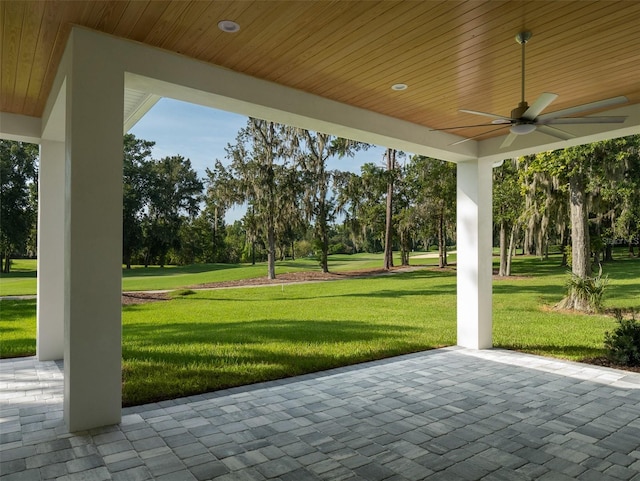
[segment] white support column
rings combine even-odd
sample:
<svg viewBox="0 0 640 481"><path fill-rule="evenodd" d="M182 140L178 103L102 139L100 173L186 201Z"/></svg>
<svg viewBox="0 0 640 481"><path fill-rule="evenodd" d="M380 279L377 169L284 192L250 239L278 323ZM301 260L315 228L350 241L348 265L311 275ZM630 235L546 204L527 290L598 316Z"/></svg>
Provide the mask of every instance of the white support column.
<svg viewBox="0 0 640 481"><path fill-rule="evenodd" d="M118 52L108 51L100 44L73 34L66 48L72 48L66 84L66 127L65 276L65 334L64 373L65 380L64 415L69 431L77 431L121 422L121 294L122 230L122 183L124 75L118 64Z"/></svg>
<svg viewBox="0 0 640 481"><path fill-rule="evenodd" d="M37 339L36 344L37 356L40 361L63 359L64 351L64 255L65 209L65 144L61 142L42 140L40 147L40 157L38 191L38 204L37 307Z"/></svg>
<svg viewBox="0 0 640 481"><path fill-rule="evenodd" d="M474 349L486 349L492 347L492 163L484 161L471 161L457 163L457 345Z"/></svg>

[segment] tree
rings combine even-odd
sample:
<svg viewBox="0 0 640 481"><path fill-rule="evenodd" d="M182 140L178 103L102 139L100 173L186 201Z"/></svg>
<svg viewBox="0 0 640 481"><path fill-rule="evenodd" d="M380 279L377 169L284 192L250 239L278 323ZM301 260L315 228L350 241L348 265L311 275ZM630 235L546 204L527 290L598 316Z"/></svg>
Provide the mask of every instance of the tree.
<svg viewBox="0 0 640 481"><path fill-rule="evenodd" d="M592 238L591 245L593 253L594 262L599 262L602 254L602 261L612 261L612 247L615 239L623 239L627 241L632 251L634 238L636 240L640 230L640 135L636 135L617 139L611 142L607 149L610 157L602 164L599 175L589 177L589 183L587 189L590 195L590 222L592 226Z"/></svg>
<svg viewBox="0 0 640 481"><path fill-rule="evenodd" d="M533 253L542 258L547 258L549 245L553 235L560 236L560 242L565 252L568 239L569 217L568 186L566 180L556 168L552 166L556 161L551 158L556 154L548 152L521 158L518 161L521 185L524 196L524 209L519 220L524 226L523 252L529 254ZM567 259L563 258L563 266Z"/></svg>
<svg viewBox="0 0 640 481"><path fill-rule="evenodd" d="M211 243L211 254L209 257L209 262L223 262L224 256L226 232L224 218L227 211L233 204L238 202L240 198L238 191L238 182L233 177L231 172L217 159L213 169L206 168L206 185L205 206L203 215L210 225L211 233L210 237Z"/></svg>
<svg viewBox="0 0 640 481"><path fill-rule="evenodd" d="M456 166L452 163L422 156L414 156L410 162L406 180L410 183L417 208L427 219L432 228L436 233L438 239L439 267L443 268L447 266L447 232L455 226L456 198Z"/></svg>
<svg viewBox="0 0 640 481"><path fill-rule="evenodd" d="M135 251L141 248L143 239L142 230L142 220L143 210L149 197L151 166L153 161L151 157L151 150L156 143L137 138L132 134L125 134L124 139L123 172L123 261L127 269L131 269L132 257Z"/></svg>
<svg viewBox="0 0 640 481"><path fill-rule="evenodd" d="M210 221L202 211L197 217L183 219L180 225L178 234L179 246L171 251L172 260L181 265L200 263L221 262L227 259L224 253L218 245L214 255L214 246L211 241L211 229ZM218 258L223 260L213 260Z"/></svg>
<svg viewBox="0 0 640 481"><path fill-rule="evenodd" d="M286 199L280 198L278 194L279 185L285 178L284 171L287 167L286 163L290 161L292 149L290 144L286 142L287 134L287 127L273 122L250 118L246 127L239 132L234 146L229 146L227 150L235 178L238 179L239 202L245 202L251 207L251 214L262 227L259 233L264 235L268 260L268 279L275 279L276 241L276 222L279 212L285 210L283 204Z"/></svg>
<svg viewBox="0 0 640 481"><path fill-rule="evenodd" d="M618 237L624 239L628 244L629 252L629 256L634 257L634 243L640 242L640 135L635 135L624 139L627 145L627 154L624 159L625 170L619 182L615 202L619 209L613 222L613 237Z"/></svg>
<svg viewBox="0 0 640 481"><path fill-rule="evenodd" d="M341 157L352 156L355 151L368 147L368 145L351 141L326 134L313 132L303 129L294 129L293 134L297 137L294 141L294 145L306 147L299 157L298 165L301 170L304 204L307 218L314 226L315 242L320 252L319 259L322 272L328 272L329 234L330 223L334 220L335 206L331 190L331 184L335 184L335 172L327 170L326 165L328 158L337 155Z"/></svg>
<svg viewBox="0 0 640 481"><path fill-rule="evenodd" d="M34 202L33 189L37 179L38 145L6 140L0 140L0 245L3 263L2 272L9 273L12 255L25 250L28 239L36 220L37 208Z"/></svg>
<svg viewBox="0 0 640 481"><path fill-rule="evenodd" d="M282 168L277 170L278 174L277 182L278 186L278 200L279 210L275 220L276 224L276 243L280 252L280 259L283 260L289 250L290 257L295 258L295 241L306 232L309 226L305 212L308 214L310 208L304 209L300 206L307 204L305 197L305 190L306 183L304 178L292 165L288 168Z"/></svg>
<svg viewBox="0 0 640 481"><path fill-rule="evenodd" d="M143 231L145 247L145 266L149 264L152 259L158 259L158 263L163 267L166 262L166 256L171 248L179 249L179 231L185 214L193 218L198 213L203 189L203 185L192 168L190 160L178 155L167 157L152 163L150 169L150 178L146 213L143 220Z"/></svg>
<svg viewBox="0 0 640 481"><path fill-rule="evenodd" d="M519 226L519 219L521 215L524 201L517 168L517 162L508 159L501 166L494 169L493 194L493 222L499 226L500 263L499 276L511 276L511 260L513 253L515 234Z"/></svg>
<svg viewBox="0 0 640 481"><path fill-rule="evenodd" d="M383 245L385 234L386 206L385 197L387 189L387 183L386 174L384 169L372 163L365 163L361 168L362 190L363 197L359 203L358 215L360 222L366 252L379 252L383 249Z"/></svg>
<svg viewBox="0 0 640 481"><path fill-rule="evenodd" d="M364 196L364 189L362 177L352 172L336 172L334 175L334 188L336 191L336 212L345 215L344 224L345 230L349 233L349 237L356 253L363 249L364 244L363 233L363 227L359 215L361 207L361 203Z"/></svg>
<svg viewBox="0 0 640 481"><path fill-rule="evenodd" d="M620 161L620 150L621 142L619 138L570 148L560 151L538 155L542 166L558 177L568 186L571 229L572 260L571 264L573 278L584 281L588 280L591 273L591 258L592 248L590 240L589 223L589 212L588 208L592 197L591 185L604 183L611 172L614 165ZM586 301L575 289L570 289L568 295L557 305L562 308L589 311L591 308Z"/></svg>
<svg viewBox="0 0 640 481"><path fill-rule="evenodd" d="M393 149L387 148L385 153L386 167L386 182L387 186L386 191L385 231L384 250L384 260L383 269L390 270L393 266L393 211L394 183L398 171L396 161L397 150Z"/></svg>

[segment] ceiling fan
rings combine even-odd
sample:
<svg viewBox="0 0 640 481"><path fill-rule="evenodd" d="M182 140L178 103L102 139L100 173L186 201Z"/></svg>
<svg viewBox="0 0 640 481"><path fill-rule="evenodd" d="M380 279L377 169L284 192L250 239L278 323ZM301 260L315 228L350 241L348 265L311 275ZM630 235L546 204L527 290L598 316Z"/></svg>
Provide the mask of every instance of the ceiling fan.
<svg viewBox="0 0 640 481"><path fill-rule="evenodd" d="M608 107L628 102L627 97L621 96L589 103L545 114L540 114L559 96L552 93L542 93L530 107L525 100L525 46L532 36L531 31L522 31L516 35L515 39L522 47L522 61L521 100L517 107L511 111L510 116L506 116L472 110L461 109L460 112L477 115L494 119L490 123L453 127L433 130L445 131L466 128L495 125L500 127L457 142L450 145L456 145L492 132L509 127L510 132L499 148L509 147L518 136L538 131L563 140L568 140L576 136L552 125L623 123L627 118L622 116L576 117L566 117L566 116Z"/></svg>

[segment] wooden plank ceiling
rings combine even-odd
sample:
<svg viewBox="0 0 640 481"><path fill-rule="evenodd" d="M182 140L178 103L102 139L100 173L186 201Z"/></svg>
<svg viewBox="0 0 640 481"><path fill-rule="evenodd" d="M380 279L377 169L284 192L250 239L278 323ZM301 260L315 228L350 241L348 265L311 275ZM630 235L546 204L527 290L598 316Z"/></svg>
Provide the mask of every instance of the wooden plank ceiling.
<svg viewBox="0 0 640 481"><path fill-rule="evenodd" d="M559 94L550 111L625 94L632 103L640 103L640 1L451 1L140 1L0 1L1 111L41 117L71 26L75 24L144 43L321 96L434 128L478 123L478 117L456 112L463 108L508 115L520 100L520 47L513 38L520 30L530 29L534 36L527 46L526 98L530 104L544 91ZM242 27L238 33L224 33L216 27L220 20L233 20ZM406 91L392 91L391 84L407 83ZM458 132L463 135L476 135L484 130L470 129Z"/></svg>

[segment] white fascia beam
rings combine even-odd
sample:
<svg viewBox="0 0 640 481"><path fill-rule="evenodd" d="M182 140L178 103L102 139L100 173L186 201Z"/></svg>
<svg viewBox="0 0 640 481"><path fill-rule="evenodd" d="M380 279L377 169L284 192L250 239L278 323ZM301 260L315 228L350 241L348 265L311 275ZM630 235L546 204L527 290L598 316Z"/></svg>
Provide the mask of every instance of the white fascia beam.
<svg viewBox="0 0 640 481"><path fill-rule="evenodd" d="M175 72L185 71L194 76L166 81L129 72L125 77L126 87L151 92L161 96L240 114L325 133L408 152L456 162L476 159L477 144L471 141L452 148L448 145L455 140L455 136L432 131L422 126L344 104L213 66L197 62L204 71L194 75L194 69L169 69ZM193 61L183 57L163 52L174 61ZM201 78L209 79L197 88L185 87L184 84L197 84Z"/></svg>
<svg viewBox="0 0 640 481"><path fill-rule="evenodd" d="M505 137L504 136L487 139L479 142L479 158L493 162L506 159L576 146L609 139L633 135L640 133L640 104L634 104L604 112L599 112L597 116L626 116L627 119L624 124L557 125L562 130L574 134L575 138L564 141L539 132L535 132L518 137L510 147L505 149L499 148Z"/></svg>
<svg viewBox="0 0 640 481"><path fill-rule="evenodd" d="M0 112L0 138L10 140L39 144L41 132L41 119L36 117L27 116L4 112Z"/></svg>
<svg viewBox="0 0 640 481"><path fill-rule="evenodd" d="M134 127L141 118L162 98L158 95L147 93L139 102L130 113L125 112L125 116L123 130L125 134Z"/></svg>

